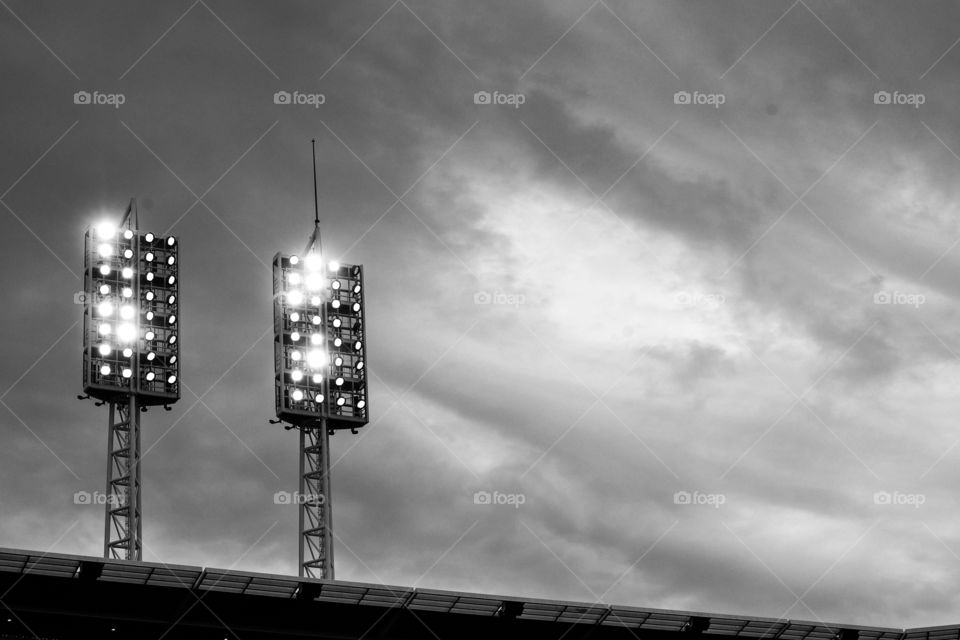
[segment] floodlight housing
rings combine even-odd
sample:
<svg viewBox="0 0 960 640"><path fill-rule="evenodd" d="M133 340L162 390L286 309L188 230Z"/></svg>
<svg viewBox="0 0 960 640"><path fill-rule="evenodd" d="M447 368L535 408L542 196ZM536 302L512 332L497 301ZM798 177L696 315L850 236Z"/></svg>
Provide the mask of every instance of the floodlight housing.
<svg viewBox="0 0 960 640"><path fill-rule="evenodd" d="M367 377L365 369L356 365L365 359L364 305L362 295L362 266L356 265L325 264L316 253L301 257L278 254L273 259L274 291L275 402L277 418L293 424L311 425L325 419L328 429L355 429L369 422ZM303 294L304 283L319 279L321 287L308 296Z"/></svg>
<svg viewBox="0 0 960 640"><path fill-rule="evenodd" d="M176 338L180 329L178 256L179 242L172 236L159 243L153 234L141 234L131 229L117 230L109 224L89 227L85 233L84 274L83 391L89 396L110 402L120 402L135 394L139 405L169 405L180 399L179 342Z"/></svg>

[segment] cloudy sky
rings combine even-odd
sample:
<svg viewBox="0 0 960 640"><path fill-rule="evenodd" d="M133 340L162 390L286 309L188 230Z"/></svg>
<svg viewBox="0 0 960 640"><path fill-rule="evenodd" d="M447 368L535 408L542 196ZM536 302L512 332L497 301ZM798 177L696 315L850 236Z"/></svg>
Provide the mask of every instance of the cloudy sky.
<svg viewBox="0 0 960 640"><path fill-rule="evenodd" d="M74 399L80 391L82 234L88 223L120 216L130 196L140 198L142 228L181 238L184 394L172 412L152 410L143 417L145 560L295 574L297 508L274 503L274 493L297 487L297 434L267 423L272 414L271 256L301 250L311 226L310 138L317 138L322 226L329 257L366 266L372 422L358 434L332 438L337 578L617 604L897 626L957 623L960 600L960 433L954 420L960 396L960 252L958 87L960 6L947 2L504 0L479 3L412 0L353 2L37 2L1 1L0 294L0 546L96 555L102 551L103 508L73 504L74 492L103 490L107 410ZM509 504L475 504L482 490ZM75 104L83 90L101 104Z"/></svg>

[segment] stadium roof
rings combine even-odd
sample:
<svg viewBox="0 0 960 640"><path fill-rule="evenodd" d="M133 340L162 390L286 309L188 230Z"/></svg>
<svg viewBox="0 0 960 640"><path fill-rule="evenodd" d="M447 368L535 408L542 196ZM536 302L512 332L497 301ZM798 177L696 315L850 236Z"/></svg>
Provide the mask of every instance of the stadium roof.
<svg viewBox="0 0 960 640"><path fill-rule="evenodd" d="M149 638L432 638L516 637L533 638L671 638L675 640L692 635L729 636L768 640L960 640L960 626L903 629L656 609L589 603L546 600L295 577L157 563L116 561L99 558L0 548L0 638L21 637L62 638L114 637Z"/></svg>

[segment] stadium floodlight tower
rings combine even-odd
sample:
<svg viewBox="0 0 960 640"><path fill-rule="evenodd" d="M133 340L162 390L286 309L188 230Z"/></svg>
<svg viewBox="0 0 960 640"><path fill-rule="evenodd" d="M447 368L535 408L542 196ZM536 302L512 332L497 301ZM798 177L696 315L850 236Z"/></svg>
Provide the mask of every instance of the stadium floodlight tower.
<svg viewBox="0 0 960 640"><path fill-rule="evenodd" d="M139 233L136 199L131 201L119 225L106 220L86 230L84 256L83 369L83 399L96 398L98 406L109 403L109 431L105 507L104 558L142 560L142 529L140 439L140 414L150 406L162 405L166 409L180 398L179 285L178 240L172 236L162 238L152 233Z"/></svg>
<svg viewBox="0 0 960 640"><path fill-rule="evenodd" d="M296 501L299 506L299 576L334 579L330 471L329 436L338 430L349 429L354 433L368 422L367 381L365 364L366 348L362 266L341 264L325 260L322 250L317 199L315 145L314 141L314 185L315 207L314 228L302 256L276 254L273 261L275 388L276 423L285 422L300 432L299 492Z"/></svg>

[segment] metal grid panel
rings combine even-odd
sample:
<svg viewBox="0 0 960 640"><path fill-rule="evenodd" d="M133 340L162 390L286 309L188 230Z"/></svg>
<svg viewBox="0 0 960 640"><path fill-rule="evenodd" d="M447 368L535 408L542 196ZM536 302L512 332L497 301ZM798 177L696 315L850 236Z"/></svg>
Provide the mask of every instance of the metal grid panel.
<svg viewBox="0 0 960 640"><path fill-rule="evenodd" d="M295 578L291 578L266 574L244 573L223 570L205 569L202 574L196 587L202 590L253 595L288 598L292 598L296 593L301 582Z"/></svg>
<svg viewBox="0 0 960 640"><path fill-rule="evenodd" d="M709 616L709 624L708 633L722 635L730 635L744 637L766 639L777 638L789 624L789 620L779 619L774 619L719 616Z"/></svg>
<svg viewBox="0 0 960 640"><path fill-rule="evenodd" d="M956 640L960 639L960 627L954 625L948 626L924 627L905 630L903 640Z"/></svg>
<svg viewBox="0 0 960 640"><path fill-rule="evenodd" d="M605 606L588 604L524 600L522 612L518 619L527 619L557 622L589 624L596 624L606 615L609 608Z"/></svg>
<svg viewBox="0 0 960 640"><path fill-rule="evenodd" d="M410 609L472 615L495 616L501 609L503 605L503 600L499 598L468 594L422 589L417 589L406 606Z"/></svg>
<svg viewBox="0 0 960 640"><path fill-rule="evenodd" d="M394 608L404 606L412 597L415 591L411 588L394 587L356 583L309 581L320 586L320 593L315 599L319 601L334 602L348 604Z"/></svg>
<svg viewBox="0 0 960 640"><path fill-rule="evenodd" d="M828 627L821 623L815 622L795 621L791 620L780 636L781 640L834 640L839 632L839 627Z"/></svg>
<svg viewBox="0 0 960 640"><path fill-rule="evenodd" d="M203 571L197 568L180 566L104 562L99 580L110 582L117 582L155 586L166 586L182 588L192 588Z"/></svg>
<svg viewBox="0 0 960 640"><path fill-rule="evenodd" d="M21 552L1 550L0 555L0 571L6 571L30 575L43 575L69 578L75 576L81 564L81 558L50 554L33 554L26 552Z"/></svg>

